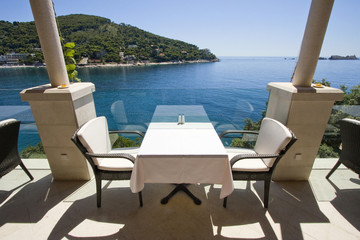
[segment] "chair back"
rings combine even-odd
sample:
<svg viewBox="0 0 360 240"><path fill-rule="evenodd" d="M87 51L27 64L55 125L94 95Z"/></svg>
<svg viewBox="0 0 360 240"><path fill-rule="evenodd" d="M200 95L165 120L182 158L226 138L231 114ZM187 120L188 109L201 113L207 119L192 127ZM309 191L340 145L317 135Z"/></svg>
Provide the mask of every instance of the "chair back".
<svg viewBox="0 0 360 240"><path fill-rule="evenodd" d="M0 178L15 168L19 164L21 160L18 153L18 137L20 125L20 122L15 119L7 119L9 120L4 120L0 122L0 147L1 145L0 152Z"/></svg>
<svg viewBox="0 0 360 240"><path fill-rule="evenodd" d="M86 150L87 152L92 153L106 153L110 152L111 148L108 126L106 118L102 116L103 117L98 117L93 119L89 121L79 128L75 134L78 139ZM94 161L95 165L99 165L101 160L98 158L92 157L93 161Z"/></svg>
<svg viewBox="0 0 360 240"><path fill-rule="evenodd" d="M359 172L360 168L360 121L352 119L345 118L340 121L340 131L342 143L342 150L340 156L341 160L348 168L352 169L357 172Z"/></svg>
<svg viewBox="0 0 360 240"><path fill-rule="evenodd" d="M264 118L262 121L258 136L254 150L259 154L278 154L287 147L287 146L293 138L293 134L288 128L278 121L270 118ZM274 164L274 163L277 158L264 158L263 161L270 169Z"/></svg>

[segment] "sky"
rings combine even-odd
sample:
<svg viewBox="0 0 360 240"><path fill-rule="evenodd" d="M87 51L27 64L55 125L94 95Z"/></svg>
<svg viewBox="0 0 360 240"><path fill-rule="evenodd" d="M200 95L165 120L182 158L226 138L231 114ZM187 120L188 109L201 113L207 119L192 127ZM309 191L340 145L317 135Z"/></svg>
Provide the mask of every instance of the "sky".
<svg viewBox="0 0 360 240"><path fill-rule="evenodd" d="M183 0L179 1L171 0L52 0L55 4L55 11L57 16L72 14L89 14L109 18L112 22L130 24L146 31L166 37L183 41L197 45L200 49L207 48L217 56L287 56L295 57L299 55L302 40L311 3L311 0ZM334 55L356 55L360 58L360 23L359 19L360 5L360 0L335 0L320 56L327 57ZM34 21L29 0L0 0L0 20L25 22Z"/></svg>

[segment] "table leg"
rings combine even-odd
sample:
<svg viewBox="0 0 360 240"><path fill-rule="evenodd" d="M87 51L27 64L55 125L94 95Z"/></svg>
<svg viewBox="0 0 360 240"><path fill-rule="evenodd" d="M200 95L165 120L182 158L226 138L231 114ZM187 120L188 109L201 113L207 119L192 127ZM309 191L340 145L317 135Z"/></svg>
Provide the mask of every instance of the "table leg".
<svg viewBox="0 0 360 240"><path fill-rule="evenodd" d="M200 205L201 204L201 200L199 199L188 190L185 184L176 184L176 186L172 192L171 192L165 197L161 200L161 204L167 204L170 198L174 196L178 191L182 191L188 195L190 197L191 197L196 205Z"/></svg>

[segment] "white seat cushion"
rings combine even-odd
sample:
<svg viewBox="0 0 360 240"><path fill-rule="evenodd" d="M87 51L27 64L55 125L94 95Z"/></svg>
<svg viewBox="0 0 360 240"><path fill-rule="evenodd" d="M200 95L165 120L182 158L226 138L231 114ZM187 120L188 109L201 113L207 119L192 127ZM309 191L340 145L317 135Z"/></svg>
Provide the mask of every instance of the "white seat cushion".
<svg viewBox="0 0 360 240"><path fill-rule="evenodd" d="M18 121L15 119L7 119L0 122L1 127L2 126L4 126L10 123Z"/></svg>
<svg viewBox="0 0 360 240"><path fill-rule="evenodd" d="M132 171L134 165L130 160L123 158L102 158L100 162L100 165L98 165L98 168L102 170L113 171Z"/></svg>
<svg viewBox="0 0 360 240"><path fill-rule="evenodd" d="M276 120L269 118L264 118L262 121L261 126L254 150L259 154L276 154L280 153L292 139L292 135L288 128L281 123ZM263 161L268 167L272 167L276 159L277 158L264 158Z"/></svg>
<svg viewBox="0 0 360 240"><path fill-rule="evenodd" d="M269 169L264 163L262 159L258 158L255 158L251 159L243 159L238 161L233 165L232 170L233 171L240 171L259 172L265 172L269 171Z"/></svg>
<svg viewBox="0 0 360 240"><path fill-rule="evenodd" d="M255 172L253 171L260 172L258 171L265 172L269 171L269 166L268 168L261 158L256 158L254 159L243 159L238 161L233 165L232 170L233 171L248 171ZM230 160L235 156L239 154L255 154L257 153L253 150L249 149L235 148L226 148L228 155Z"/></svg>
<svg viewBox="0 0 360 240"><path fill-rule="evenodd" d="M108 126L107 121L105 117L98 117L89 121L81 127L81 129L76 133L80 141L89 153L107 153L111 150L109 134L108 133ZM94 163L99 166L101 163L101 159L93 157Z"/></svg>
<svg viewBox="0 0 360 240"><path fill-rule="evenodd" d="M132 171L134 165L130 160L123 158L101 158L99 162L98 168L102 170L113 171ZM133 147L135 148L122 148L112 149L109 153L109 154L122 153L126 153L131 155L136 158L139 148Z"/></svg>

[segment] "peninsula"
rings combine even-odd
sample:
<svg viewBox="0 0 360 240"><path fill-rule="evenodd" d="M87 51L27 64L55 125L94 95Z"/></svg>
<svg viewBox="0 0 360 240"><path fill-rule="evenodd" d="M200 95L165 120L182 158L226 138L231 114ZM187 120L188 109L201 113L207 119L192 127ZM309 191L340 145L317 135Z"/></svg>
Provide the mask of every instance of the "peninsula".
<svg viewBox="0 0 360 240"><path fill-rule="evenodd" d="M171 63L204 62L218 61L217 57L208 49L200 49L195 45L181 41L159 36L124 23L117 24L106 18L95 16L79 14L73 14L64 16L57 17L58 26L60 31L59 35L64 39L64 43L69 42L75 42L75 59L78 64L82 66L97 65L139 65ZM0 65L10 66L13 65L40 65L44 62L34 22L14 22L0 21L0 36L3 36L0 42Z"/></svg>

